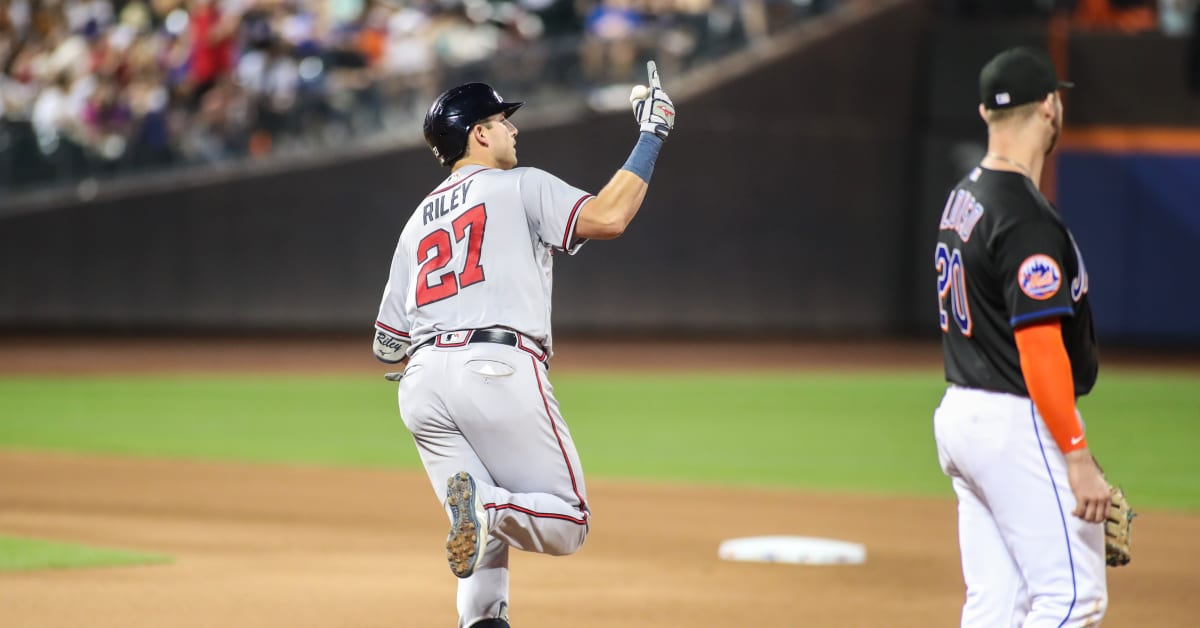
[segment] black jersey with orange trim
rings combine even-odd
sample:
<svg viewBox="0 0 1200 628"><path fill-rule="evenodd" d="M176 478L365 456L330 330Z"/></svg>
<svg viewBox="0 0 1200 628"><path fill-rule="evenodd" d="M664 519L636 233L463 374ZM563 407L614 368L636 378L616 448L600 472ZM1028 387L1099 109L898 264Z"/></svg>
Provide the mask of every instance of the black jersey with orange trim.
<svg viewBox="0 0 1200 628"><path fill-rule="evenodd" d="M1088 279L1081 252L1059 214L1030 180L1020 173L976 167L952 191L941 216L934 260L946 380L964 386L1028 396L1013 331L1024 325L1053 318L1061 318L1064 344L1071 362L1076 396L1087 394L1094 385L1099 367L1092 315L1087 296Z"/></svg>

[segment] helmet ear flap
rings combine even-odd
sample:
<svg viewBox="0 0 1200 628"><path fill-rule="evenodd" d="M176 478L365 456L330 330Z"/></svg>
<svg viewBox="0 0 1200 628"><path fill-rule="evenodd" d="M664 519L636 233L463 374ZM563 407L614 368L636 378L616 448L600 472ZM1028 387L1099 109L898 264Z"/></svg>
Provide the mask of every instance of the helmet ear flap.
<svg viewBox="0 0 1200 628"><path fill-rule="evenodd" d="M434 155L441 165L450 166L464 154L467 141L467 132L454 123L457 116L447 115L444 107L439 107L440 100L430 111L426 118L423 129L426 141Z"/></svg>

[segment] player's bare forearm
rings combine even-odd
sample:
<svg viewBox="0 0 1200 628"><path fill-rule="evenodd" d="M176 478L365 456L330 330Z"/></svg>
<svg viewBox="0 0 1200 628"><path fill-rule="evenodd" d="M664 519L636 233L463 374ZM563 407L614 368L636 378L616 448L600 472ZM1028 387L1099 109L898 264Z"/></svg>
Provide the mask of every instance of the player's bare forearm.
<svg viewBox="0 0 1200 628"><path fill-rule="evenodd" d="M1069 482L1077 504L1071 514L1083 520L1094 523L1103 522L1108 513L1111 496L1111 489L1095 462L1094 458L1088 448L1071 451L1065 455Z"/></svg>
<svg viewBox="0 0 1200 628"><path fill-rule="evenodd" d="M620 236L640 209L662 145L674 127L676 114L674 104L662 88L655 62L650 60L647 64L648 86L637 85L633 89L629 100L639 127L638 139L627 161L598 195L583 207L575 232L576 237L594 239L612 239Z"/></svg>
<svg viewBox="0 0 1200 628"><path fill-rule="evenodd" d="M577 237L604 240L619 237L637 214L646 195L648 184L629 170L619 170L595 198L585 204L581 211L575 232Z"/></svg>

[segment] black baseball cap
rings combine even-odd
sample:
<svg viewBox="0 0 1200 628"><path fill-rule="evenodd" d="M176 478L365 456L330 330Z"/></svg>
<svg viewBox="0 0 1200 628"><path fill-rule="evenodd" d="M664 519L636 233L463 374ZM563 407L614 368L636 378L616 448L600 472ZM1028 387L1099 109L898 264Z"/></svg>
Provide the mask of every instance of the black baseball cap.
<svg viewBox="0 0 1200 628"><path fill-rule="evenodd" d="M1031 47L1015 47L1004 51L992 58L981 70L979 78L980 98L986 109L1004 109L1042 100L1046 95L1059 89L1074 87L1073 83L1059 80L1052 62L1044 52Z"/></svg>

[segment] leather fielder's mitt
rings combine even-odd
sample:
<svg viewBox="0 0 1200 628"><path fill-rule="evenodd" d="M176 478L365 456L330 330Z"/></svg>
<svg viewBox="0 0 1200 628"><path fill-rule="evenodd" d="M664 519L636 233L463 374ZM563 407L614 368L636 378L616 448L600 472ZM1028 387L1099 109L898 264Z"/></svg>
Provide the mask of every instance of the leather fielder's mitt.
<svg viewBox="0 0 1200 628"><path fill-rule="evenodd" d="M1122 489L1118 487L1111 487L1111 501L1108 515L1104 525L1105 534L1106 558L1107 565L1115 567L1128 564L1131 559L1131 542L1132 522L1136 514L1132 509Z"/></svg>

